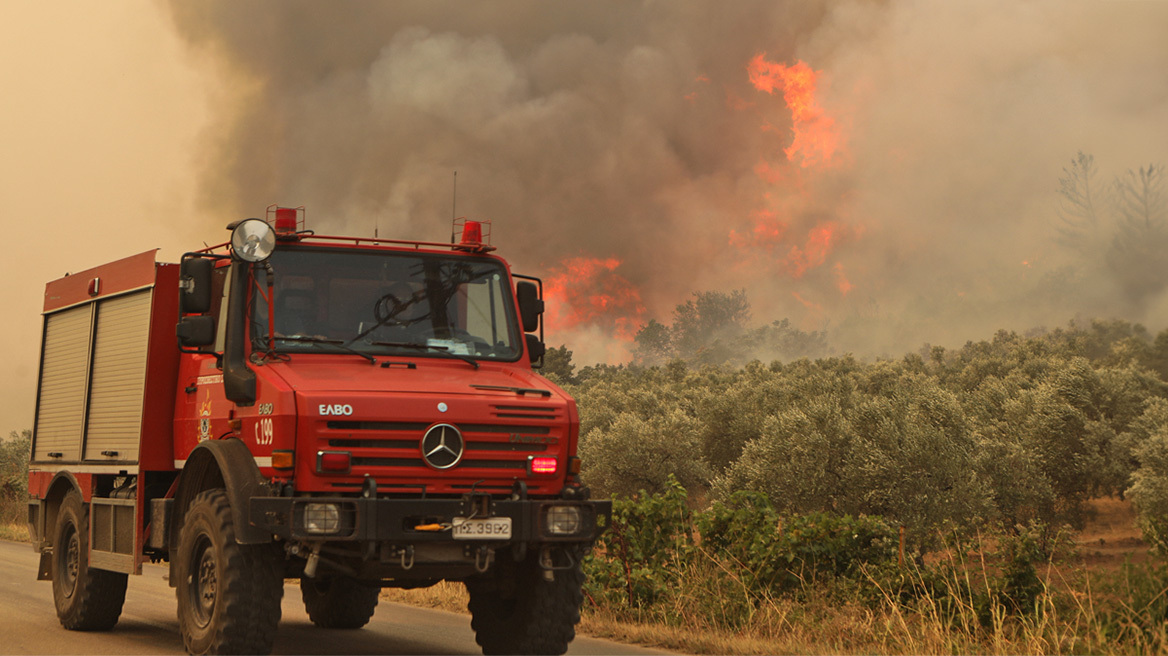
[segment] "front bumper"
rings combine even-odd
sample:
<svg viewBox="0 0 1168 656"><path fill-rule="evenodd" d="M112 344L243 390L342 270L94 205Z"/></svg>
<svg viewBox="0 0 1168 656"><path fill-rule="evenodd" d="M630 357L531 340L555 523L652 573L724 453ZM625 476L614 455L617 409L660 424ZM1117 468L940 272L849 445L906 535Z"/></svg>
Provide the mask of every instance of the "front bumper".
<svg viewBox="0 0 1168 656"><path fill-rule="evenodd" d="M612 501L548 499L495 500L486 495L466 495L462 498L422 499L376 498L332 496L328 497L253 497L250 501L250 520L253 525L286 540L353 541L371 541L410 544L456 541L450 528L455 518L511 518L510 534L489 541L499 543L550 543L591 542L610 524ZM324 533L309 531L306 512L333 504L337 509L337 531ZM553 509L577 508L580 520L578 529L567 534L553 534L548 528L548 516Z"/></svg>

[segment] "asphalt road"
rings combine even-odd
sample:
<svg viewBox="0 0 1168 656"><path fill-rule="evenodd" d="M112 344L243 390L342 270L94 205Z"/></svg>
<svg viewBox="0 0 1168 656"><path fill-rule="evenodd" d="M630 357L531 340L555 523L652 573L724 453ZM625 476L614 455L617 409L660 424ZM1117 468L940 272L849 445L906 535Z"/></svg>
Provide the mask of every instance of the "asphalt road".
<svg viewBox="0 0 1168 656"><path fill-rule="evenodd" d="M96 633L66 631L60 626L55 613L50 582L36 582L37 556L28 544L0 541L0 654L185 654L178 632L175 593L164 578L168 569L162 565L147 565L142 576L131 576L121 620L112 631ZM316 628L309 620L301 603L298 585L291 584L286 586L282 609L283 614L273 654L480 654L466 615L419 608L381 601L371 622L361 631L329 631ZM657 654L666 653L580 636L569 647L568 654Z"/></svg>

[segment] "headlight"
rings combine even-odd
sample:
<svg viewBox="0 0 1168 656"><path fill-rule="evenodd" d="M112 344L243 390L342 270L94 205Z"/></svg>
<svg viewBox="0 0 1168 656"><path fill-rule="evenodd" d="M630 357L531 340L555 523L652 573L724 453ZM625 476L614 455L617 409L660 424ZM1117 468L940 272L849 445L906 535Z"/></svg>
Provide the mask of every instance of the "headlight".
<svg viewBox="0 0 1168 656"><path fill-rule="evenodd" d="M581 509L577 506L552 506L547 509L545 517L545 527L548 535L557 536L569 536L577 534L582 530L583 520Z"/></svg>
<svg viewBox="0 0 1168 656"><path fill-rule="evenodd" d="M246 219L236 225L232 232L231 247L236 256L244 261L253 263L264 261L272 254L276 242L275 231L267 222L259 219Z"/></svg>
<svg viewBox="0 0 1168 656"><path fill-rule="evenodd" d="M340 528L340 513L336 504L322 503L310 503L305 505L304 523L306 532L313 534L333 534L338 532Z"/></svg>

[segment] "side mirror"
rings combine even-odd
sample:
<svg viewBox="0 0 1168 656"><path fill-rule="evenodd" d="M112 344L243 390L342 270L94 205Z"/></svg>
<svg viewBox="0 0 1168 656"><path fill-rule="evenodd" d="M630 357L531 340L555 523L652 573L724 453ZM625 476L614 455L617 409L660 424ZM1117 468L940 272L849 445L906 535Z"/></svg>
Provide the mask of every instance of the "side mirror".
<svg viewBox="0 0 1168 656"><path fill-rule="evenodd" d="M524 331L529 333L537 330L539 326L540 315L544 312L544 301L540 299L537 286L533 282L521 281L516 284L516 295Z"/></svg>
<svg viewBox="0 0 1168 656"><path fill-rule="evenodd" d="M178 323L176 329L177 338L181 347L196 348L211 345L215 340L215 324L212 317L205 315L183 317Z"/></svg>
<svg viewBox="0 0 1168 656"><path fill-rule="evenodd" d="M211 308L213 260L196 257L182 260L180 271L180 313L185 314L200 314L208 312Z"/></svg>
<svg viewBox="0 0 1168 656"><path fill-rule="evenodd" d="M534 365L538 362L542 365L542 358L546 351L546 346L536 335L530 334L525 334L525 340L530 362Z"/></svg>

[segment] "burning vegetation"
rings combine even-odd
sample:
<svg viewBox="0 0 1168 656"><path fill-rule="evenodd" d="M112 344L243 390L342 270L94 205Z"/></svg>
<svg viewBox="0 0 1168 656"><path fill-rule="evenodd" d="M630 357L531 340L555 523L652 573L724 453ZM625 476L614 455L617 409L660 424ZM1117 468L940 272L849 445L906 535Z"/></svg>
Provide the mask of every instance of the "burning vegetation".
<svg viewBox="0 0 1168 656"><path fill-rule="evenodd" d="M842 167L844 139L834 119L823 110L815 95L821 73L800 60L788 66L768 59L760 51L743 67L753 89L771 96L778 94L786 105L780 116L767 116L760 128L763 137L781 133L774 124L790 123L789 145L780 149L789 164L799 167L793 170L766 154L754 169L765 189L758 207L746 215L747 228L729 228L726 242L741 259L734 268L746 276L762 272L781 280L801 280L808 272L826 266L831 270L839 296L845 296L856 286L847 278L844 263L833 259L833 250L850 232L839 220L818 215L810 218L802 215L808 181L820 171ZM648 310L637 287L618 272L621 259L573 256L552 267L547 286L550 295L548 328L570 334L592 327L617 343L609 349L609 360L625 360L634 339L643 334L637 360L654 361L670 349L663 347L658 336L660 324L644 321ZM809 316L820 320L824 309L792 289L790 295L812 311ZM718 295L713 292L695 294L700 304ZM689 358L684 349L675 355ZM760 353L774 353L775 349L765 349Z"/></svg>
<svg viewBox="0 0 1168 656"><path fill-rule="evenodd" d="M225 88L198 185L209 216L239 216L277 200L310 206L326 231L424 238L450 214L450 172L459 170L458 209L493 220L517 270L541 275L559 301L549 309L550 339L572 345L581 361L622 361L631 357L637 332L698 292L744 289L759 319L785 319L802 332L826 332L837 349L869 356L896 354L927 341L957 345L1003 327L1019 330L1097 316L1168 323L1168 286L1143 230L1125 218L1122 229L1099 214L1071 227L1061 224L1057 183L1060 164L1081 147L1120 168L1157 160L1147 144L1165 143L1167 51L1159 44L1168 9L1157 5L995 5L823 2L580 4L545 11L540 4L515 0L486 7L423 2L361 5L343 13L305 3L276 3L262 11L228 2L171 3L175 27L193 48L212 55ZM1060 228L1078 235L1059 243Z"/></svg>

